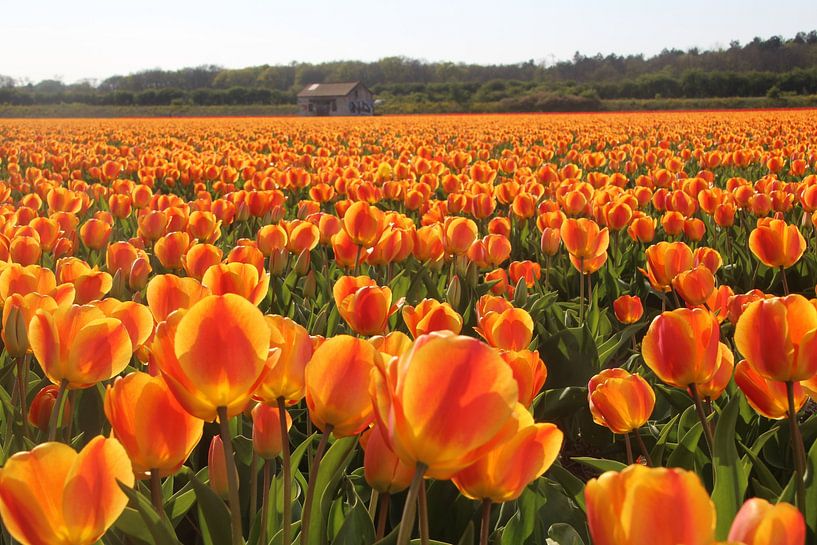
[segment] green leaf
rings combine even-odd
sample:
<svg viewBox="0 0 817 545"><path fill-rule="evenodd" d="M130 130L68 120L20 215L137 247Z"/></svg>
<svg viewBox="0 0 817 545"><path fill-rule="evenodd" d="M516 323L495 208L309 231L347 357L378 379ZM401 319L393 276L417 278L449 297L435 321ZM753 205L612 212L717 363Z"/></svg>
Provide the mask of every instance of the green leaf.
<svg viewBox="0 0 817 545"><path fill-rule="evenodd" d="M371 519L365 506L358 496L354 494L355 499L354 503L346 514L345 518L333 541L333 545L371 545L375 539L375 530Z"/></svg>
<svg viewBox="0 0 817 545"><path fill-rule="evenodd" d="M721 540L726 539L731 523L744 500L745 492L748 485L748 475L740 461L736 444L736 424L739 411L739 396L733 396L720 416L715 432L713 460L714 476L714 488L712 494L712 499L716 507L717 516L716 537Z"/></svg>
<svg viewBox="0 0 817 545"><path fill-rule="evenodd" d="M805 485L806 489L805 508L804 516L811 534L811 544L817 536L817 442L814 442L809 449L806 462L806 470Z"/></svg>
<svg viewBox="0 0 817 545"><path fill-rule="evenodd" d="M695 464L695 457L699 450L700 439L703 433L703 428L699 420L684 435L682 439L670 455L667 461L667 467L677 467L693 471L696 469Z"/></svg>
<svg viewBox="0 0 817 545"><path fill-rule="evenodd" d="M546 390L534 400L534 412L537 421L552 421L560 417L572 416L578 410L587 408L587 391L586 387L568 387Z"/></svg>
<svg viewBox="0 0 817 545"><path fill-rule="evenodd" d="M537 531L537 516L539 511L547 502L546 496L532 485L527 487L517 501L517 510L503 530L501 538L501 545L522 545L530 543L540 543L544 541Z"/></svg>
<svg viewBox="0 0 817 545"><path fill-rule="evenodd" d="M115 526L124 533L156 545L181 545L175 534L174 530L166 517L160 517L148 499L136 490L119 482L119 486L128 498L131 506L131 511L136 511L141 518L144 528L138 528L138 521L130 515L120 522L119 519ZM143 531L146 527L147 535Z"/></svg>
<svg viewBox="0 0 817 545"><path fill-rule="evenodd" d="M357 438L353 436L336 440L328 450L321 461L316 478L313 503L309 523L309 543L303 545L324 545L327 541L327 523L330 509L341 479L354 454Z"/></svg>
<svg viewBox="0 0 817 545"><path fill-rule="evenodd" d="M539 346L540 355L548 367L547 389L551 389L572 386L585 386L589 380L598 370L598 355L595 343L592 336L586 327L565 328L554 335L543 340Z"/></svg>
<svg viewBox="0 0 817 545"><path fill-rule="evenodd" d="M610 471L620 471L626 468L627 465L618 461L613 460L588 457L572 457L571 459L593 469L603 472Z"/></svg>
<svg viewBox="0 0 817 545"><path fill-rule="evenodd" d="M628 343L633 336L646 326L643 322L629 325L618 334L611 337L598 347L599 357L599 366L603 368L612 357Z"/></svg>
<svg viewBox="0 0 817 545"><path fill-rule="evenodd" d="M584 542L574 528L568 524L562 523L558 523L551 525L548 531L548 538L558 545L584 545Z"/></svg>
<svg viewBox="0 0 817 545"><path fill-rule="evenodd" d="M206 467L196 475L190 473L190 479L197 498L198 519L202 537L205 545L217 545L231 543L232 535L232 525L229 511L224 501L206 484L198 477L207 473Z"/></svg>

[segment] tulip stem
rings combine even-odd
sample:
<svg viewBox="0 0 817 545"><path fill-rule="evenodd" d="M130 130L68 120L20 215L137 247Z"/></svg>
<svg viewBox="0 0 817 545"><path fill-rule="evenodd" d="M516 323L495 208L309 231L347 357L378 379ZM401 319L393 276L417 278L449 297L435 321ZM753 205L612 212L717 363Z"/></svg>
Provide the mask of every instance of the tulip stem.
<svg viewBox="0 0 817 545"><path fill-rule="evenodd" d="M584 279L583 266L584 258L580 258L580 266L582 270L579 271L580 284L579 309L579 326L583 325L584 321L584 299L585 283Z"/></svg>
<svg viewBox="0 0 817 545"><path fill-rule="evenodd" d="M782 281L783 285L784 295L787 296L789 295L789 289L785 267L781 266L780 268L782 275Z"/></svg>
<svg viewBox="0 0 817 545"><path fill-rule="evenodd" d="M390 493L383 493L379 495L378 501L377 526L375 539L378 541L383 538L388 518L388 513L390 505Z"/></svg>
<svg viewBox="0 0 817 545"><path fill-rule="evenodd" d="M48 441L51 442L56 440L57 429L61 424L61 413L62 415L64 405L66 392L69 384L67 379L63 379L60 384L56 400L50 416L49 427Z"/></svg>
<svg viewBox="0 0 817 545"><path fill-rule="evenodd" d="M636 429L634 433L637 442L645 458L648 467L653 467L653 463L651 457L647 448L640 434L640 430Z"/></svg>
<svg viewBox="0 0 817 545"><path fill-rule="evenodd" d="M163 497L162 493L160 472L158 468L150 468L150 480L151 500L160 518L164 517Z"/></svg>
<svg viewBox="0 0 817 545"><path fill-rule="evenodd" d="M427 468L425 464L418 462L412 482L409 488L405 503L398 534L397 545L408 545L412 534L417 508L417 499L423 477Z"/></svg>
<svg viewBox="0 0 817 545"><path fill-rule="evenodd" d="M17 356L18 377L18 386L20 397L20 403L22 419L22 430L23 438L27 438L29 434L28 420L27 415L27 396L28 372L28 356ZM24 448L25 446L23 441L20 446Z"/></svg>
<svg viewBox="0 0 817 545"><path fill-rule="evenodd" d="M317 448L312 466L309 473L308 483L304 501L301 523L301 536L300 543L306 545L309 543L308 539L311 510L314 499L315 489L317 478L317 474L320 468L320 463L327 446L329 437L333 429L333 425L327 425L322 435Z"/></svg>
<svg viewBox="0 0 817 545"><path fill-rule="evenodd" d="M481 512L480 541L479 542L480 545L488 545L489 540L491 511L492 503L490 499L487 498L482 501Z"/></svg>
<svg viewBox="0 0 817 545"><path fill-rule="evenodd" d="M253 527L257 510L257 499L258 477L257 473L258 455L253 448L250 466L250 486L249 509L249 516L248 525L251 530Z"/></svg>
<svg viewBox="0 0 817 545"><path fill-rule="evenodd" d="M418 505L419 513L418 520L421 545L429 545L429 534L428 511L427 498L425 480L422 480L420 484L420 488L418 496Z"/></svg>
<svg viewBox="0 0 817 545"><path fill-rule="evenodd" d="M714 454L714 439L712 430L709 425L706 415L704 411L700 396L697 390L697 385L693 383L689 385L689 389L692 395L696 410L703 429L704 435L711 458Z"/></svg>
<svg viewBox="0 0 817 545"><path fill-rule="evenodd" d="M261 512L260 533L259 531L260 538L259 545L267 545L267 513L269 502L269 492L271 484L271 460L264 460L263 469L262 511ZM289 524L284 523L284 528L289 528Z"/></svg>
<svg viewBox="0 0 817 545"><path fill-rule="evenodd" d="M368 514L373 523L374 522L379 498L379 492L376 490L372 490L370 497L368 508Z"/></svg>
<svg viewBox="0 0 817 545"><path fill-rule="evenodd" d="M625 433L624 436L626 453L627 461L628 465L633 465L634 461L631 442L629 435L629 433Z"/></svg>
<svg viewBox="0 0 817 545"><path fill-rule="evenodd" d="M291 517L292 491L291 464L289 439L286 418L286 407L284 397L279 397L277 400L281 438L282 456L283 501L283 517L282 524L283 528L282 533L283 538L282 545L291 545ZM268 489L264 492L268 495ZM264 514L266 519L266 510Z"/></svg>
<svg viewBox="0 0 817 545"><path fill-rule="evenodd" d="M241 517L241 509L238 491L237 472L229 426L229 421L226 407L222 406L217 408L217 413L219 421L221 439L224 447L224 452L228 486L228 494L232 525L232 541L233 545L243 545L243 533Z"/></svg>
<svg viewBox="0 0 817 545"><path fill-rule="evenodd" d="M805 450L800 429L797 420L797 408L795 403L794 388L794 381L786 381L787 396L788 400L791 444L794 459L796 476L796 489L797 505L803 513L805 509L805 488L804 484L805 472Z"/></svg>

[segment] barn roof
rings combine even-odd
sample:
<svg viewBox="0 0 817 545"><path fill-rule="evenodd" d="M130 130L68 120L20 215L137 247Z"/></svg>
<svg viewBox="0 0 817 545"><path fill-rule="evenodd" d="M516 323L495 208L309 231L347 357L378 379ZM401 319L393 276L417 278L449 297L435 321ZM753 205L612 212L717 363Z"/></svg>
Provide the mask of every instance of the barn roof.
<svg viewBox="0 0 817 545"><path fill-rule="evenodd" d="M358 80L351 82L323 83L313 83L308 85L298 93L297 97L326 97L345 96L352 92L358 85L362 85Z"/></svg>

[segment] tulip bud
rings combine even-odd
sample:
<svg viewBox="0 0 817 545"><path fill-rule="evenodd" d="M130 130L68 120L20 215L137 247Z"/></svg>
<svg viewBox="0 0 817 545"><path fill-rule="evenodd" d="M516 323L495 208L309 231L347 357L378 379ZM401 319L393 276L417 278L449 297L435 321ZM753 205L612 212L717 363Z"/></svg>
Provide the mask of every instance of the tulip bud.
<svg viewBox="0 0 817 545"><path fill-rule="evenodd" d="M474 263L470 263L465 271L465 275L466 285L472 289L475 289L478 284L478 271L477 267Z"/></svg>
<svg viewBox="0 0 817 545"><path fill-rule="evenodd" d="M56 385L50 384L41 389L35 396L30 405L27 417L29 422L34 426L44 432L48 432L51 415L58 395L59 388ZM72 407L70 398L65 398L63 414L72 414Z"/></svg>
<svg viewBox="0 0 817 545"><path fill-rule="evenodd" d="M268 223L272 224L276 224L280 222L283 218L285 214L285 208L279 205L272 208L269 213L269 221Z"/></svg>
<svg viewBox="0 0 817 545"><path fill-rule="evenodd" d="M242 222L247 221L250 215L250 211L249 208L245 202L243 202L238 205L236 212L235 221Z"/></svg>
<svg viewBox="0 0 817 545"><path fill-rule="evenodd" d="M112 277L112 286L109 295L114 298L119 300L123 300L127 298L126 295L128 287L127 281L127 277L123 276L121 269L116 269Z"/></svg>
<svg viewBox="0 0 817 545"><path fill-rule="evenodd" d="M219 435L214 435L211 441L208 453L209 480L211 488L223 499L227 499L228 493L227 464L222 440ZM235 479L238 482L237 468L236 470Z"/></svg>
<svg viewBox="0 0 817 545"><path fill-rule="evenodd" d="M459 308L462 296L462 288L459 276L455 275L450 281L446 293L446 300L454 309Z"/></svg>
<svg viewBox="0 0 817 545"><path fill-rule="evenodd" d="M252 442L254 451L261 457L265 459L271 459L279 455L282 451L282 441L279 409L270 405L260 403L253 408L251 412L253 425L252 434ZM284 412L288 431L292 425L292 419L288 412Z"/></svg>
<svg viewBox="0 0 817 545"><path fill-rule="evenodd" d="M305 249L300 253L296 262L293 268L297 275L302 276L306 275L310 269L311 261L311 255L309 251Z"/></svg>
<svg viewBox="0 0 817 545"><path fill-rule="evenodd" d="M152 271L151 265L146 257L137 257L134 261L131 267L128 283L131 290L138 291L142 290L147 284L150 275Z"/></svg>
<svg viewBox="0 0 817 545"><path fill-rule="evenodd" d="M317 288L316 284L316 280L314 272L310 269L306 276L303 286L302 290L304 298L309 299L313 299L315 296Z"/></svg>
<svg viewBox="0 0 817 545"><path fill-rule="evenodd" d="M26 322L23 314L23 310L20 306L9 301L7 301L3 318L3 339L5 344L6 350L10 356L17 357L21 357L25 355L29 345L28 337L26 329ZM18 300L22 303L22 299Z"/></svg>
<svg viewBox="0 0 817 545"><path fill-rule="evenodd" d="M271 251L269 262L270 276L277 277L283 275L289 259L289 254L287 250L283 248Z"/></svg>
<svg viewBox="0 0 817 545"><path fill-rule="evenodd" d="M527 301L527 285L526 281L524 277L519 278L514 290L514 298L513 305L519 307L523 307Z"/></svg>

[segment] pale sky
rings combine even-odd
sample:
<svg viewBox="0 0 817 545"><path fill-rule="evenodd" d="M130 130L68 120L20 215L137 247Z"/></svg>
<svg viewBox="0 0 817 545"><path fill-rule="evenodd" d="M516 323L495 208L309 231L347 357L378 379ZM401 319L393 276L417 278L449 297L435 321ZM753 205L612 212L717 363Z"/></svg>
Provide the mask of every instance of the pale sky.
<svg viewBox="0 0 817 545"><path fill-rule="evenodd" d="M286 64L293 61L374 60L395 54L432 61L445 60L484 64L566 60L575 53L655 54L664 48L725 48L733 38L745 43L754 37L793 36L796 32L817 29L817 0L685 0L681 2L638 0L537 1L533 0L382 0L378 1L166 0L0 0L0 74L35 81L55 77L69 83L84 78L100 78L152 68L174 69L210 63L232 68L266 64Z"/></svg>

